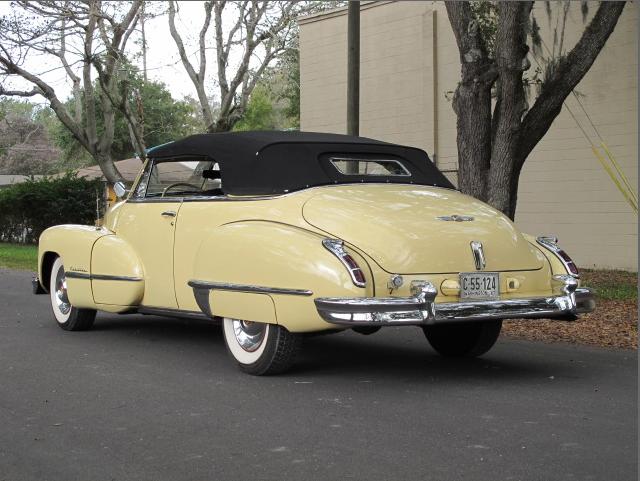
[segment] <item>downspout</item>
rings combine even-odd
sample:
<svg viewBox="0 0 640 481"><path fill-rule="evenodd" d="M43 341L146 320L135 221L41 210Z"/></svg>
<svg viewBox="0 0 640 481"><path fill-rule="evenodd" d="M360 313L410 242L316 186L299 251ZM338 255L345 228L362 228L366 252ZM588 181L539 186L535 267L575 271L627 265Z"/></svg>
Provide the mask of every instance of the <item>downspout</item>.
<svg viewBox="0 0 640 481"><path fill-rule="evenodd" d="M438 123L438 54L437 18L437 10L433 9L432 18L432 46L433 50L432 54L433 62L433 83L432 81L433 88L432 92L433 112L433 151L432 160L435 165L438 166L438 154L439 150L438 137L438 132L439 128Z"/></svg>
<svg viewBox="0 0 640 481"><path fill-rule="evenodd" d="M359 136L359 126L360 62L360 1L348 1L348 22L347 39L348 43L347 86L347 134Z"/></svg>

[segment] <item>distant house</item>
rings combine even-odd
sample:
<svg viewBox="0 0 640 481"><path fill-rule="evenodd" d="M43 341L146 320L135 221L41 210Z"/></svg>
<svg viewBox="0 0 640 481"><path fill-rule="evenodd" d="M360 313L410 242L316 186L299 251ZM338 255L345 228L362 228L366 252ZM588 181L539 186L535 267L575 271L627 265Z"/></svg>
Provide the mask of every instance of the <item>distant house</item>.
<svg viewBox="0 0 640 481"><path fill-rule="evenodd" d="M130 184L134 182L142 166L142 161L137 158L131 158L118 161L115 162L115 166L124 178L125 182ZM103 173L98 165L78 169L76 172L79 177L83 177L89 179L93 179L100 178L104 180ZM181 166L180 163L171 163L171 169L173 170L182 168L186 174L193 172L191 168L186 166ZM162 172L162 168L160 168L160 172Z"/></svg>
<svg viewBox="0 0 640 481"><path fill-rule="evenodd" d="M142 166L142 161L138 158L130 158L114 162L115 166L125 179L125 181L129 183L134 181ZM98 165L86 167L77 170L76 174L80 177L84 177L88 179L104 178L102 171Z"/></svg>
<svg viewBox="0 0 640 481"><path fill-rule="evenodd" d="M0 174L0 189L8 187L14 184L23 182L31 178L37 179L42 177L41 175L29 176L24 175L4 174Z"/></svg>
<svg viewBox="0 0 640 481"><path fill-rule="evenodd" d="M131 158L114 162L117 168L124 178L126 182L130 183L134 181L141 168L142 164L141 160L137 158ZM12 174L0 174L0 189L5 188L13 184L20 183L25 181L30 178L38 179L44 177L43 175L37 175L31 176ZM83 177L89 179L104 178L101 168L97 165L77 169L76 173L79 177ZM53 177L65 175L62 173L54 175Z"/></svg>

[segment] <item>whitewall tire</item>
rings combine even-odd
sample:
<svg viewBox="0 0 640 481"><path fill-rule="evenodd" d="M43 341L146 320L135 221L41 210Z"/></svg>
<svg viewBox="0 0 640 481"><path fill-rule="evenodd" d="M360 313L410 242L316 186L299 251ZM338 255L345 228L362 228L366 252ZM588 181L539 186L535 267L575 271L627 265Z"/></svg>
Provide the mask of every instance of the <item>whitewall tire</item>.
<svg viewBox="0 0 640 481"><path fill-rule="evenodd" d="M273 324L260 323L228 318L223 318L223 330L226 348L241 370L249 374L258 375L265 375L281 373L289 368L294 362L300 346L300 336L289 332L284 327Z"/></svg>
<svg viewBox="0 0 640 481"><path fill-rule="evenodd" d="M49 291L52 310L54 318L58 324L63 329L72 331L79 330L86 330L91 328L95 319L96 311L89 309L80 309L73 306L68 299L67 290L67 285L64 267L61 257L57 257L53 264L50 274L50 280Z"/></svg>

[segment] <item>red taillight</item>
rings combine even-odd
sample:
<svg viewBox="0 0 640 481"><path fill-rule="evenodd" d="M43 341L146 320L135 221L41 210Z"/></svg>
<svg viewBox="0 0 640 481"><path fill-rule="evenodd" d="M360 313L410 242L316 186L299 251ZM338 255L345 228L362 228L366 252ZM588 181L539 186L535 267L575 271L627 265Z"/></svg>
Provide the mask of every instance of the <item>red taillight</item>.
<svg viewBox="0 0 640 481"><path fill-rule="evenodd" d="M366 287L366 279L362 270L353 258L345 249L342 241L335 239L324 239L322 245L335 255L341 261L348 271L354 284L359 287Z"/></svg>
<svg viewBox="0 0 640 481"><path fill-rule="evenodd" d="M555 254L563 264L566 269L567 269L568 273L575 276L579 276L579 272L575 263L566 252L557 245L557 239L549 237L539 237L535 240L541 245Z"/></svg>
<svg viewBox="0 0 640 481"><path fill-rule="evenodd" d="M573 261L564 250L558 248L557 254L563 261L569 273L577 276L579 273L577 267Z"/></svg>

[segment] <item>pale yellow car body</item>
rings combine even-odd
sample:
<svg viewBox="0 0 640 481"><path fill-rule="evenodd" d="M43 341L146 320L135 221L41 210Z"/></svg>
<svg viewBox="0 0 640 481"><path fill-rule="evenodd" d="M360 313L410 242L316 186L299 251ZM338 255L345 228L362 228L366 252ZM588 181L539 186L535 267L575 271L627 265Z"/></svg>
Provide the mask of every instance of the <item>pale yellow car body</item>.
<svg viewBox="0 0 640 481"><path fill-rule="evenodd" d="M47 229L40 238L38 262L40 283L46 288L53 259L60 256L67 272L84 277L67 277L67 296L74 307L120 313L133 312L143 307L160 309L169 314L202 313L188 282L192 280L312 291L310 295L299 295L213 290L208 294L212 316L279 324L292 332L309 332L337 328L321 318L312 300L321 297L408 297L412 280L429 281L438 289L435 303L458 302L457 282L460 271L475 271L468 239L480 240L485 246L486 271L500 272L500 299L511 299L550 296L553 292L553 276L568 274L564 266L552 253L538 246L534 237L522 235L510 220L487 205L451 189L401 184L342 185L314 187L283 195L252 197L221 197L193 200L172 197L153 202L136 202L132 197L115 202L106 212L101 226L60 225ZM339 259L322 246L323 238L343 238L346 248L363 270L367 281L366 288L357 287ZM437 217L452 214L473 215L474 222L439 222ZM397 289L390 289L387 282L394 273L402 275L405 283ZM162 215L168 211L175 211L175 217Z"/></svg>

